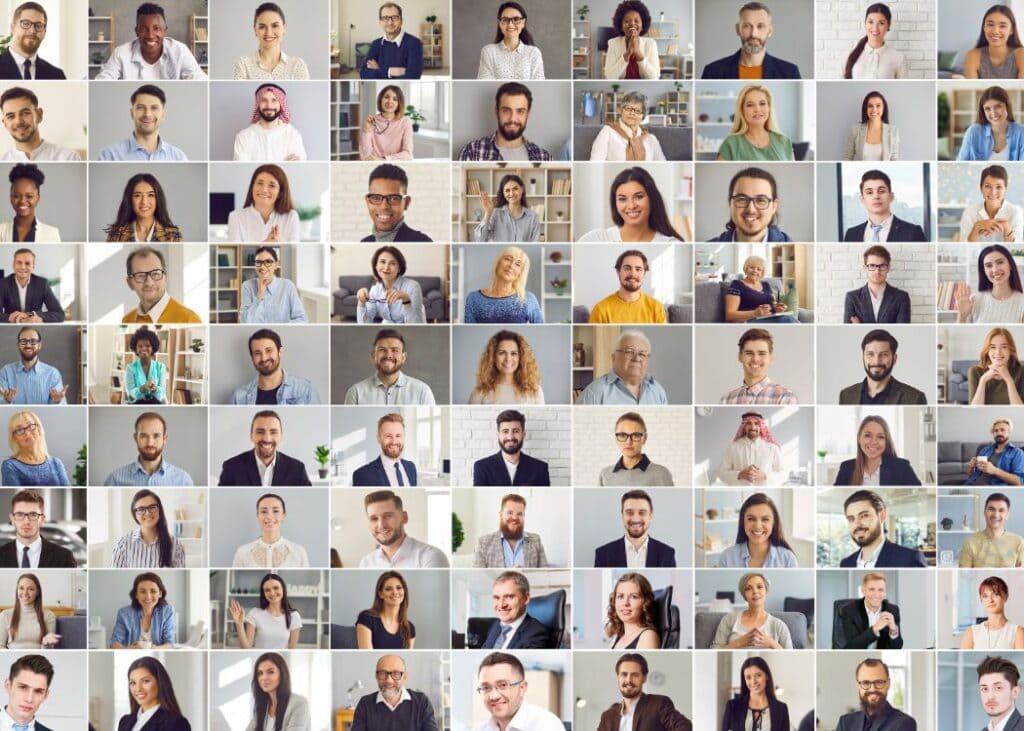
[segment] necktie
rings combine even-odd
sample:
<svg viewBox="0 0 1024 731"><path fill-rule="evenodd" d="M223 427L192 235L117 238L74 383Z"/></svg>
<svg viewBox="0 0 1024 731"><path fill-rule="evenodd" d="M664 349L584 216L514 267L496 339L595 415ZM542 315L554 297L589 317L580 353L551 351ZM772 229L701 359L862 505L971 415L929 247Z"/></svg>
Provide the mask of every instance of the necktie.
<svg viewBox="0 0 1024 731"><path fill-rule="evenodd" d="M880 232L883 227L883 224L875 224L871 223L873 224L869 224L872 231L872 242L880 242Z"/></svg>
<svg viewBox="0 0 1024 731"><path fill-rule="evenodd" d="M502 624L502 629L499 637L497 642L495 646L496 649L500 649L504 648L507 639L512 629L512 626L508 624Z"/></svg>
<svg viewBox="0 0 1024 731"><path fill-rule="evenodd" d="M21 565L21 568L31 568L29 557L29 547L23 547L23 553Z"/></svg>
<svg viewBox="0 0 1024 731"><path fill-rule="evenodd" d="M399 462L395 462L395 467L397 482L398 486L404 486L405 484L402 475Z"/></svg>
<svg viewBox="0 0 1024 731"><path fill-rule="evenodd" d="M27 59L23 63L22 67L23 71L23 78L26 80L32 80L31 71L31 61Z"/></svg>

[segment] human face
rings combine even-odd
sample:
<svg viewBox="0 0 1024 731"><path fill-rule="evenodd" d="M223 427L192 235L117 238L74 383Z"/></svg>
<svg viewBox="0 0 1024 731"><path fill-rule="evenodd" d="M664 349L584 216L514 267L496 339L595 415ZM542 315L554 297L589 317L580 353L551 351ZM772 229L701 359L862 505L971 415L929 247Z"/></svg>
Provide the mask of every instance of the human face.
<svg viewBox="0 0 1024 731"><path fill-rule="evenodd" d="M870 421L863 425L858 436L858 444L860 449L868 460L876 460L881 458L885 451L887 443L884 428L878 422Z"/></svg>
<svg viewBox="0 0 1024 731"><path fill-rule="evenodd" d="M156 606L162 596L160 589L156 582L146 580L138 583L135 589L135 599L142 607L145 613L151 612Z"/></svg>
<svg viewBox="0 0 1024 731"><path fill-rule="evenodd" d="M767 586L761 577L755 575L749 579L743 589L742 595L751 607L760 607L765 603L768 592Z"/></svg>
<svg viewBox="0 0 1024 731"><path fill-rule="evenodd" d="M401 605L405 598L406 593L402 583L398 578L393 577L386 580L378 593L378 596L388 608L397 608Z"/></svg>
<svg viewBox="0 0 1024 731"><path fill-rule="evenodd" d="M286 31L286 25L283 19L277 12L267 10L261 13L255 18L254 33L263 49L271 49L279 47Z"/></svg>
<svg viewBox="0 0 1024 731"><path fill-rule="evenodd" d="M500 447L503 452L510 455L516 454L521 450L525 436L525 430L522 424L517 421L511 421L509 422L501 422L498 426L498 438Z"/></svg>
<svg viewBox="0 0 1024 731"><path fill-rule="evenodd" d="M986 176L983 180L980 187L986 206L997 211L1002 206L1005 199L1006 191L1006 184L1002 179L990 176Z"/></svg>
<svg viewBox="0 0 1024 731"><path fill-rule="evenodd" d="M865 32L868 39L868 43L873 47L877 48L884 44L885 37L889 29L889 22L882 13L869 13L866 17L864 23Z"/></svg>
<svg viewBox="0 0 1024 731"><path fill-rule="evenodd" d="M514 580L508 579L494 584L492 591L492 600L494 612L501 622L510 623L516 620L525 613L529 597L521 593Z"/></svg>
<svg viewBox="0 0 1024 731"><path fill-rule="evenodd" d="M137 95L131 109L131 113L136 135L149 135L157 132L164 117L164 106L158 96L142 93Z"/></svg>
<svg viewBox="0 0 1024 731"><path fill-rule="evenodd" d="M995 99L989 99L983 103L982 108L983 113L989 124L998 126L1007 122L1008 118L1008 114L1007 109L1004 103Z"/></svg>
<svg viewBox="0 0 1024 731"><path fill-rule="evenodd" d="M508 252L499 257L495 272L499 279L503 281L506 285L512 286L519 280L527 263L525 255Z"/></svg>
<svg viewBox="0 0 1024 731"><path fill-rule="evenodd" d="M871 341L866 344L862 352L863 364L866 374L872 381L880 382L889 377L897 361L897 354L893 352L891 344L887 341Z"/></svg>
<svg viewBox="0 0 1024 731"><path fill-rule="evenodd" d="M269 535L278 535L286 519L285 509L283 505L279 500L272 498L265 498L257 504L257 515L260 526L263 533Z"/></svg>
<svg viewBox="0 0 1024 731"><path fill-rule="evenodd" d="M617 675L618 687L623 698L628 699L632 699L638 697L642 692L646 677L639 663L632 661L624 661L619 664Z"/></svg>
<svg viewBox="0 0 1024 731"><path fill-rule="evenodd" d="M26 178L19 178L11 185L10 196L10 203L17 217L24 220L31 220L35 215L36 208L40 200L40 194L39 189L34 182Z"/></svg>
<svg viewBox="0 0 1024 731"><path fill-rule="evenodd" d="M774 513L769 505L760 504L748 507L744 514L743 525L748 544L765 545L769 543L774 526Z"/></svg>
<svg viewBox="0 0 1024 731"><path fill-rule="evenodd" d="M738 237L742 236L746 240L754 240L763 237L777 211L778 200L774 198L770 181L757 178L740 177L737 181L732 192L732 196L745 196L750 199L747 205L741 209L734 201L730 205L732 222L735 226ZM772 200L765 209L761 210L756 207L754 200L760 196Z"/></svg>
<svg viewBox="0 0 1024 731"><path fill-rule="evenodd" d="M404 426L402 423L393 421L385 421L379 426L377 438L382 452L391 459L399 459L404 449Z"/></svg>
<svg viewBox="0 0 1024 731"><path fill-rule="evenodd" d="M135 354L142 360L149 360L153 353L152 346L148 339L142 339L136 342Z"/></svg>
<svg viewBox="0 0 1024 731"><path fill-rule="evenodd" d="M278 446L283 436L283 432L280 421L276 417L264 416L255 419L251 428L250 439L255 448L257 456L266 463L274 459L276 455Z"/></svg>
<svg viewBox="0 0 1024 731"><path fill-rule="evenodd" d="M646 273L646 266L642 258L637 256L626 256L623 259L617 271L620 287L622 290L630 293L639 291L642 286Z"/></svg>
<svg viewBox="0 0 1024 731"><path fill-rule="evenodd" d="M478 673L478 687L482 686L491 689L486 693L482 694L484 703L493 720L497 723L499 728L507 727L509 721L515 716L523 702L527 689L527 683L510 664L499 664L484 667ZM502 691L497 688L497 683L502 683L508 686L506 690Z"/></svg>
<svg viewBox="0 0 1024 731"><path fill-rule="evenodd" d="M614 610L616 615L623 624L638 624L643 621L643 615L644 597L638 584L632 581L622 581L616 586L614 596Z"/></svg>
<svg viewBox="0 0 1024 731"><path fill-rule="evenodd" d="M863 182L860 195L862 203L869 214L881 217L887 217L890 212L890 208L895 196L883 180L869 179Z"/></svg>
<svg viewBox="0 0 1024 731"><path fill-rule="evenodd" d="M134 438L140 458L146 461L154 461L160 458L166 445L166 432L163 424L159 419L151 418L140 421L134 434Z"/></svg>
<svg viewBox="0 0 1024 731"><path fill-rule="evenodd" d="M395 39L402 30L402 18L401 13L398 7L393 5L386 5L381 8L379 12L379 23L386 36L390 40Z"/></svg>
<svg viewBox="0 0 1024 731"><path fill-rule="evenodd" d="M749 416L742 420L742 429L744 437L752 441L758 439L761 435L762 421L759 417Z"/></svg>
<svg viewBox="0 0 1024 731"><path fill-rule="evenodd" d="M996 335L991 338L987 352L988 359L991 365L999 366L1008 364L1010 357L1013 352L1006 337L1002 335Z"/></svg>
<svg viewBox="0 0 1024 731"><path fill-rule="evenodd" d="M520 364L520 353L518 345L515 340L503 340L498 343L495 351L494 366L497 372L503 376L512 378L518 369Z"/></svg>
<svg viewBox="0 0 1024 731"><path fill-rule="evenodd" d="M14 678L5 680L4 687L8 696L7 712L18 724L28 724L33 720L39 708L49 695L47 676L22 668Z"/></svg>
<svg viewBox="0 0 1024 731"><path fill-rule="evenodd" d="M279 263L268 251L263 251L256 254L254 259L255 271L257 278L262 282L268 283L273 280L279 267Z"/></svg>
<svg viewBox="0 0 1024 731"><path fill-rule="evenodd" d="M280 368L282 349L279 349L276 344L271 338L253 340L250 345L250 353L253 365L261 375L266 376L273 374Z"/></svg>
<svg viewBox="0 0 1024 731"><path fill-rule="evenodd" d="M154 529L158 524L161 519L159 505L157 499L151 496L146 496L141 498L133 504L132 511L134 520L144 529Z"/></svg>
<svg viewBox="0 0 1024 731"><path fill-rule="evenodd" d="M12 524L16 529L19 538L25 543L32 543L39 535L41 526L46 520L43 506L34 502L15 502L9 517ZM20 520L14 517L18 514L25 514L25 518ZM38 516L33 519L30 515Z"/></svg>
<svg viewBox="0 0 1024 731"><path fill-rule="evenodd" d="M755 283L760 281L764 274L764 266L759 261L753 260L749 260L743 264L743 270L747 280Z"/></svg>
<svg viewBox="0 0 1024 731"><path fill-rule="evenodd" d="M270 579L265 582L262 589L263 595L270 605L278 605L282 600L284 593L284 589L281 583L275 579Z"/></svg>
<svg viewBox="0 0 1024 731"><path fill-rule="evenodd" d="M34 603L38 593L35 582L26 577L19 580L16 589L17 598L22 605L30 605Z"/></svg>
<svg viewBox="0 0 1024 731"><path fill-rule="evenodd" d="M630 538L638 539L647 534L653 516L653 512L648 501L641 498L629 498L623 502L621 515L625 529Z"/></svg>
<svg viewBox="0 0 1024 731"><path fill-rule="evenodd" d="M30 253L21 253L14 256L12 267L18 280L22 282L27 282L34 271L35 257Z"/></svg>
<svg viewBox="0 0 1024 731"><path fill-rule="evenodd" d="M1009 285L1011 278L1011 266L1009 261L1003 254L998 251L992 251L983 258L983 266L986 276L994 287L1004 284Z"/></svg>
<svg viewBox="0 0 1024 731"><path fill-rule="evenodd" d="M885 110L885 104L882 98L877 96L869 97L866 103L866 114L869 122L881 121Z"/></svg>
<svg viewBox="0 0 1024 731"><path fill-rule="evenodd" d="M392 117L396 114L399 108L399 101L398 97L393 90L387 90L382 96L380 100L380 107L384 115Z"/></svg>
<svg viewBox="0 0 1024 731"><path fill-rule="evenodd" d="M501 508L499 515L501 533L508 539L518 539L522 537L525 524L525 504L511 500L507 500Z"/></svg>
<svg viewBox="0 0 1024 731"><path fill-rule="evenodd" d="M749 692L753 695L759 695L765 693L767 682L767 676L758 666L748 666L743 672L743 678Z"/></svg>
<svg viewBox="0 0 1024 731"><path fill-rule="evenodd" d="M1001 532L1004 528L1009 515L1010 509L1006 502L1002 500L991 500L985 506L984 511L987 528L993 532Z"/></svg>
<svg viewBox="0 0 1024 731"><path fill-rule="evenodd" d="M382 252L377 258L375 266L375 271L378 277L386 284L390 283L397 279L401 268L398 260L395 256L388 252Z"/></svg>
<svg viewBox="0 0 1024 731"><path fill-rule="evenodd" d="M39 333L32 329L28 329L21 331L18 340L18 348L22 361L29 363L36 359L41 349L41 341Z"/></svg>
<svg viewBox="0 0 1024 731"><path fill-rule="evenodd" d="M882 526L886 518L886 511L876 512L870 501L858 501L850 504L846 509L845 514L851 537L856 544L861 547L870 545L882 535Z"/></svg>
<svg viewBox="0 0 1024 731"><path fill-rule="evenodd" d="M280 684L281 678L279 669L273 661L265 660L256 667L257 682L261 690L268 695L274 694L277 690Z"/></svg>
<svg viewBox="0 0 1024 731"><path fill-rule="evenodd" d="M133 214L136 219L144 220L152 218L155 214L157 206L157 195L153 186L145 181L139 181L133 188L131 195L131 202Z"/></svg>
<svg viewBox="0 0 1024 731"><path fill-rule="evenodd" d="M635 336L628 336L623 338L612 355L612 368L615 374L627 381L634 383L638 383L647 375L651 353L648 344L642 339Z"/></svg>
<svg viewBox="0 0 1024 731"><path fill-rule="evenodd" d="M377 178L370 183L368 193L384 196L380 203L375 204L366 200L369 214L376 230L382 232L390 231L402 220L406 209L411 202L411 197L406 195L401 182L397 180ZM394 203L390 202L388 197L399 196Z"/></svg>
<svg viewBox="0 0 1024 731"><path fill-rule="evenodd" d="M408 520L408 515L406 511L398 509L393 500L387 500L369 504L366 509L370 532L375 541L382 546L389 546L403 539L405 535L404 526Z"/></svg>
<svg viewBox="0 0 1024 731"><path fill-rule="evenodd" d="M43 117L42 109L35 107L29 98L13 98L4 103L0 111L2 111L5 128L16 142L22 143L33 142L39 137L38 126L41 122Z"/></svg>
<svg viewBox="0 0 1024 731"><path fill-rule="evenodd" d="M20 452L30 452L37 444L41 436L40 425L27 415L21 417L10 427L17 445ZM24 429L20 435L16 433L19 429Z"/></svg>
<svg viewBox="0 0 1024 731"><path fill-rule="evenodd" d="M44 14L36 10L30 9L25 9L11 22L12 45L22 56L30 57L37 52L46 34L46 18ZM23 28L22 23L30 24L28 28Z"/></svg>
<svg viewBox="0 0 1024 731"><path fill-rule="evenodd" d="M740 14L740 19L736 26L736 31L741 41L743 51L752 55L764 53L767 41L773 35L773 27L770 15L765 10L748 10Z"/></svg>
<svg viewBox="0 0 1024 731"><path fill-rule="evenodd" d="M890 683L884 667L880 666L862 666L857 673L858 691L862 706L865 710L873 714L885 701ZM861 682L873 684L866 689L860 686Z"/></svg>
<svg viewBox="0 0 1024 731"><path fill-rule="evenodd" d="M258 111L262 120L269 123L277 120L282 111L281 103L272 89L266 89L257 98Z"/></svg>
<svg viewBox="0 0 1024 731"><path fill-rule="evenodd" d="M766 375L773 361L773 355L771 345L768 340L747 340L738 354L738 360L742 365L744 373L744 379L753 382L761 381Z"/></svg>
<svg viewBox="0 0 1024 731"><path fill-rule="evenodd" d="M1008 440L1011 432L1010 427L1006 422L999 422L992 426L991 431L994 442L998 445L1005 444Z"/></svg>
<svg viewBox="0 0 1024 731"><path fill-rule="evenodd" d="M1001 595L988 586L984 586L980 593L980 600L988 615L998 615L1003 613L1006 599Z"/></svg>
<svg viewBox="0 0 1024 731"><path fill-rule="evenodd" d="M625 225L639 226L643 227L648 225L650 214L650 199L646 190L641 183L634 181L627 181L616 188L615 199L616 210L623 220Z"/></svg>
<svg viewBox="0 0 1024 731"><path fill-rule="evenodd" d="M374 345L371 357L376 368L379 376L390 376L400 371L406 360L407 356L402 341L396 338L383 338Z"/></svg>
<svg viewBox="0 0 1024 731"><path fill-rule="evenodd" d="M379 689L386 699L393 700L401 695L402 686L406 676L406 669L404 663L400 657L393 655L385 655L379 659L376 666L375 675ZM397 679L392 676L397 673Z"/></svg>
<svg viewBox="0 0 1024 731"><path fill-rule="evenodd" d="M877 610L886 596L886 581L877 579L868 582L862 586L862 593L868 604L873 610Z"/></svg>
<svg viewBox="0 0 1024 731"><path fill-rule="evenodd" d="M514 205L518 204L521 202L523 195L523 189L515 180L509 180L502 189L503 196L509 205Z"/></svg>
<svg viewBox="0 0 1024 731"><path fill-rule="evenodd" d="M163 16L156 14L139 16L137 23L136 35L141 45L143 56L147 58L156 58L162 53L164 37L167 27Z"/></svg>
<svg viewBox="0 0 1024 731"><path fill-rule="evenodd" d="M643 448L647 438L643 425L638 422L627 419L622 419L615 425L616 444L623 458L628 459L640 459L643 453ZM619 434L629 435L625 441L619 441ZM642 435L637 439L633 435Z"/></svg>
<svg viewBox="0 0 1024 731"><path fill-rule="evenodd" d="M890 266L883 257L872 254L867 256L864 264L867 280L870 283L880 286L885 284Z"/></svg>
<svg viewBox="0 0 1024 731"><path fill-rule="evenodd" d="M623 15L621 25L621 29L624 35L628 37L640 35L642 28L642 19L640 13L634 10L630 10Z"/></svg>
<svg viewBox="0 0 1024 731"><path fill-rule="evenodd" d="M992 718L999 719L1011 713L1015 706L1015 702L1020 693L1020 687L1012 685L1002 673L989 673L981 676L979 680L979 689L981 701L987 714Z"/></svg>
<svg viewBox="0 0 1024 731"><path fill-rule="evenodd" d="M157 680L148 669L139 666L129 674L129 692L143 711L148 710L159 703L159 688Z"/></svg>
<svg viewBox="0 0 1024 731"><path fill-rule="evenodd" d="M502 11L498 20L498 24L499 30L503 33L505 41L510 45L514 45L517 41L522 31L526 26L526 19L519 10L513 7L507 7Z"/></svg>
<svg viewBox="0 0 1024 731"><path fill-rule="evenodd" d="M1013 25L1009 17L999 12L993 12L985 17L982 30L986 40L989 46L1005 46L1008 42L1014 30Z"/></svg>
<svg viewBox="0 0 1024 731"><path fill-rule="evenodd" d="M499 133L504 139L509 141L518 139L523 133L527 124L530 112L530 104L528 98L522 94L505 94L500 97L496 113Z"/></svg>
<svg viewBox="0 0 1024 731"><path fill-rule="evenodd" d="M741 111L744 119L748 126L759 128L764 127L767 123L771 110L771 106L767 96L764 92L757 90L752 90L746 94L743 101Z"/></svg>
<svg viewBox="0 0 1024 731"><path fill-rule="evenodd" d="M280 184L274 176L266 172L261 172L256 176L252 186L252 195L255 207L267 210L272 209L276 203L280 194Z"/></svg>

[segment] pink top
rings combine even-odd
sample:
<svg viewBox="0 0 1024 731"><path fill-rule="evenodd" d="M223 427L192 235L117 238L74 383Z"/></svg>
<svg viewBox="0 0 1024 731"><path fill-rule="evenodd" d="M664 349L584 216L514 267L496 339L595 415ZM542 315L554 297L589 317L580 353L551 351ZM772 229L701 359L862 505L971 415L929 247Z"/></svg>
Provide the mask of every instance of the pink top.
<svg viewBox="0 0 1024 731"><path fill-rule="evenodd" d="M412 153L413 143L413 132L411 120L404 116L396 120L386 120L380 115L374 115L375 130L373 134L366 134L365 130L361 131L359 138L360 158L366 160L374 156L388 160L410 160L414 157ZM383 132L377 132L381 128Z"/></svg>

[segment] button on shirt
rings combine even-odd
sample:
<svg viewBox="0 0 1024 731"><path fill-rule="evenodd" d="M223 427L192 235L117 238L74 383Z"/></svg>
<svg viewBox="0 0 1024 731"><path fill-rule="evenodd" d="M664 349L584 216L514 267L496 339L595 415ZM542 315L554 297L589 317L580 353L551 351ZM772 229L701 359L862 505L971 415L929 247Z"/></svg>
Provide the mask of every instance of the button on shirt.
<svg viewBox="0 0 1024 731"><path fill-rule="evenodd" d="M97 158L102 161L187 161L187 157L182 150L166 142L162 138L158 138L158 144L155 150L151 153L145 148L138 144L134 134L128 138L110 145L102 149Z"/></svg>
<svg viewBox="0 0 1024 731"><path fill-rule="evenodd" d="M903 55L899 52L886 45L876 49L866 44L852 68L851 79L903 79L906 74L906 66Z"/></svg>
<svg viewBox="0 0 1024 731"><path fill-rule="evenodd" d="M632 405L664 405L668 404L667 394L664 388L650 375L644 377L640 385L639 396L634 396L625 383L613 370L593 380L582 392L576 403L588 405L601 404Z"/></svg>
<svg viewBox="0 0 1024 731"><path fill-rule="evenodd" d="M0 371L0 388L7 389L16 388L17 392L13 401L6 403L21 404L50 404L50 390L63 388L61 373L54 367L37 360L33 366L26 369L21 362L7 364ZM66 398L62 397L58 403L66 405Z"/></svg>
<svg viewBox="0 0 1024 731"><path fill-rule="evenodd" d="M154 64L148 64L142 56L141 44L138 39L117 46L109 59L105 62L96 76L95 80L140 80L144 78L194 80L208 79L202 70L187 45L165 36L161 55Z"/></svg>
<svg viewBox="0 0 1024 731"><path fill-rule="evenodd" d="M525 541L521 537L517 542L514 549L506 537L502 536L500 540L504 558L504 566L507 568L525 566L524 549Z"/></svg>
<svg viewBox="0 0 1024 731"><path fill-rule="evenodd" d="M393 557L390 560L379 545L376 550L365 556L360 560L359 568L449 568L448 558L438 548L419 541L407 534Z"/></svg>
<svg viewBox="0 0 1024 731"><path fill-rule="evenodd" d="M744 383L739 387L724 394L719 401L724 404L761 404L794 405L798 403L793 391L783 385L774 383L766 377L756 383L749 386Z"/></svg>
<svg viewBox="0 0 1024 731"><path fill-rule="evenodd" d="M253 454L259 473L261 481L261 486L266 487L271 487L273 478L274 469L276 465L276 452L273 460L269 465L264 463L256 454L254 449Z"/></svg>
<svg viewBox="0 0 1024 731"><path fill-rule="evenodd" d="M138 458L134 462L121 466L110 473L106 479L104 486L193 486L193 480L186 471L162 459L159 467L151 474L145 469Z"/></svg>
<svg viewBox="0 0 1024 731"><path fill-rule="evenodd" d="M356 383L347 390L344 401L345 405L435 405L435 399L430 387L424 382L400 372L397 380L389 386L383 383L376 374Z"/></svg>
<svg viewBox="0 0 1024 731"><path fill-rule="evenodd" d="M635 548L627 535L624 539L626 562L626 566L630 568L646 568L646 560L649 543L649 536L645 538L639 549Z"/></svg>

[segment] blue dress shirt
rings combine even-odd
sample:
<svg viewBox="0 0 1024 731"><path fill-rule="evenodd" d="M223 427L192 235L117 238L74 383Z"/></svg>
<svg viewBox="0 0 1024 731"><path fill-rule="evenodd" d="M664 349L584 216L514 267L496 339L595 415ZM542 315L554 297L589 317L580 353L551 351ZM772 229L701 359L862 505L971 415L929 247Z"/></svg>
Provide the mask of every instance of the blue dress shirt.
<svg viewBox="0 0 1024 731"><path fill-rule="evenodd" d="M297 405L320 404L321 402L318 392L312 382L306 379L291 375L285 370L281 385L277 393L277 404ZM234 390L231 400L232 405L252 405L257 403L258 387L258 376L247 384Z"/></svg>
<svg viewBox="0 0 1024 731"><path fill-rule="evenodd" d="M730 546L720 554L718 568L749 568L750 554L748 543L744 541ZM795 554L783 546L771 545L764 562L762 568L796 568L797 564Z"/></svg>
<svg viewBox="0 0 1024 731"><path fill-rule="evenodd" d="M132 462L117 468L108 475L104 483L105 486L193 486L193 480L187 472L162 458L160 466L151 476L142 466L138 459Z"/></svg>
<svg viewBox="0 0 1024 731"><path fill-rule="evenodd" d="M358 304L356 318L358 323L373 323L379 317L385 323L425 323L426 319L421 287L417 281L406 277L398 277L393 284L393 289L408 295L410 300L408 306L400 301L390 304L386 300L386 290L382 282L376 282L369 290L369 300L364 304Z"/></svg>
<svg viewBox="0 0 1024 731"><path fill-rule="evenodd" d="M152 153L140 145L133 134L127 138L103 148L99 153L98 160L106 161L188 161L187 157L183 151L159 138L156 150Z"/></svg>
<svg viewBox="0 0 1024 731"><path fill-rule="evenodd" d="M577 404L592 405L608 404L625 405L664 405L668 404L667 394L662 386L650 375L646 376L641 385L639 398L634 397L620 377L613 370L593 380L582 392L576 402Z"/></svg>
<svg viewBox="0 0 1024 731"><path fill-rule="evenodd" d="M295 285L291 280L277 277L268 286L262 300L257 300L258 286L257 278L246 280L242 286L242 303L240 311L240 319L242 323L274 323L309 322Z"/></svg>
<svg viewBox="0 0 1024 731"><path fill-rule="evenodd" d="M33 367L25 369L20 361L5 365L0 371L0 388L6 390L12 388L18 389L12 404L50 404L50 390L56 388L63 388L61 373L54 367L37 360ZM58 403L65 404L67 399L63 397Z"/></svg>
<svg viewBox="0 0 1024 731"><path fill-rule="evenodd" d="M510 547L508 540L502 535L501 543L504 559L504 566L507 567L525 566L524 548L525 542L522 537L519 539L514 550Z"/></svg>

